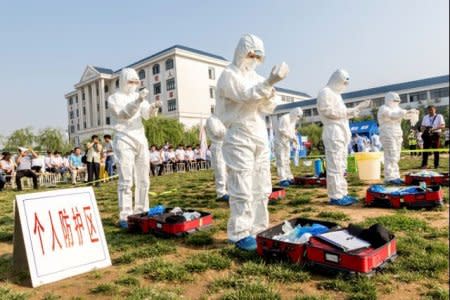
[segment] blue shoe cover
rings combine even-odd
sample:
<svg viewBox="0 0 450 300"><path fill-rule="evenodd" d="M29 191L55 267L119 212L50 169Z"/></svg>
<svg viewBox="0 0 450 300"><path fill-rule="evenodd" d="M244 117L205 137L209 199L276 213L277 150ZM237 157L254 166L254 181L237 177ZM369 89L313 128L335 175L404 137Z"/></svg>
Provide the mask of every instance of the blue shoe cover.
<svg viewBox="0 0 450 300"><path fill-rule="evenodd" d="M338 199L330 199L330 200L329 204L333 205L344 206L349 206L357 202L357 201L358 200L353 197L347 195L342 198Z"/></svg>
<svg viewBox="0 0 450 300"><path fill-rule="evenodd" d="M123 229L128 229L128 224L126 220L120 220L119 223L119 227Z"/></svg>
<svg viewBox="0 0 450 300"><path fill-rule="evenodd" d="M252 236L248 236L236 242L235 244L237 248L246 251L255 251L257 247L256 239Z"/></svg>
<svg viewBox="0 0 450 300"><path fill-rule="evenodd" d="M279 182L279 186L284 187L288 187L290 184L288 180L283 180Z"/></svg>
<svg viewBox="0 0 450 300"><path fill-rule="evenodd" d="M230 197L229 196L228 194L224 195L223 196L216 199L216 201L219 201L228 202Z"/></svg>

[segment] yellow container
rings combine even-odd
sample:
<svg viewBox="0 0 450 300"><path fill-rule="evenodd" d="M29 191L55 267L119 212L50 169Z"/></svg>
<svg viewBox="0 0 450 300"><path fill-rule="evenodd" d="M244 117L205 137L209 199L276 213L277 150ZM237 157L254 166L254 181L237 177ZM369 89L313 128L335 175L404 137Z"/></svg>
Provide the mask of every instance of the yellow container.
<svg viewBox="0 0 450 300"><path fill-rule="evenodd" d="M380 180L381 176L381 161L383 156L383 152L358 152L354 154L357 162L358 172L360 180L370 181L375 180Z"/></svg>

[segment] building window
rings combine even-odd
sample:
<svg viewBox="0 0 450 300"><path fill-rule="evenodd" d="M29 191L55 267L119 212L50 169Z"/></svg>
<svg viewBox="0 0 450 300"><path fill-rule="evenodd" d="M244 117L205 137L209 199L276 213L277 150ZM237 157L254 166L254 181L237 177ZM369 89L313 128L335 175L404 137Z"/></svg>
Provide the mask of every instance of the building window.
<svg viewBox="0 0 450 300"><path fill-rule="evenodd" d="M69 99L69 105L72 105L73 104L73 100L71 96Z"/></svg>
<svg viewBox="0 0 450 300"><path fill-rule="evenodd" d="M140 80L141 80L145 79L146 75L145 70L140 70L138 74Z"/></svg>
<svg viewBox="0 0 450 300"><path fill-rule="evenodd" d="M108 101L105 101L105 109L108 109L109 108L108 103Z"/></svg>
<svg viewBox="0 0 450 300"><path fill-rule="evenodd" d="M314 116L318 115L318 112L316 108L313 108L312 111L312 115Z"/></svg>
<svg viewBox="0 0 450 300"><path fill-rule="evenodd" d="M104 88L104 92L107 93L108 93L109 89L108 85L105 85Z"/></svg>
<svg viewBox="0 0 450 300"><path fill-rule="evenodd" d="M310 117L311 115L311 109L307 109L303 111L303 115L306 117Z"/></svg>
<svg viewBox="0 0 450 300"><path fill-rule="evenodd" d="M99 86L97 82L96 85L96 95L99 96Z"/></svg>
<svg viewBox="0 0 450 300"><path fill-rule="evenodd" d="M174 111L178 110L177 109L177 106L176 99L171 99L167 101L168 105L168 110L169 112Z"/></svg>
<svg viewBox="0 0 450 300"><path fill-rule="evenodd" d="M101 124L101 122L99 118L97 123L99 127Z"/></svg>
<svg viewBox="0 0 450 300"><path fill-rule="evenodd" d="M83 91L82 96L82 100L85 100L85 93Z"/></svg>
<svg viewBox="0 0 450 300"><path fill-rule="evenodd" d="M209 79L214 80L215 78L215 69L213 67L209 67L208 70L208 75Z"/></svg>
<svg viewBox="0 0 450 300"><path fill-rule="evenodd" d="M81 130L80 129L80 124L78 122L77 127L77 131Z"/></svg>
<svg viewBox="0 0 450 300"><path fill-rule="evenodd" d="M155 64L154 66L153 64L152 71L153 75L159 74L160 72L160 66L159 64Z"/></svg>
<svg viewBox="0 0 450 300"><path fill-rule="evenodd" d="M75 102L78 103L78 95L76 95L75 98Z"/></svg>
<svg viewBox="0 0 450 300"><path fill-rule="evenodd" d="M169 79L168 79L166 83L166 87L167 91L172 90L176 89L175 88L175 79L173 78Z"/></svg>
<svg viewBox="0 0 450 300"><path fill-rule="evenodd" d="M72 124L70 127L71 134L72 133L76 132L75 131L75 128Z"/></svg>
<svg viewBox="0 0 450 300"><path fill-rule="evenodd" d="M74 114L73 111L70 111L69 116L70 119L73 119L74 118Z"/></svg>
<svg viewBox="0 0 450 300"><path fill-rule="evenodd" d="M424 90L423 92L412 93L409 95L410 101L410 102L414 102L426 100L427 98L427 94Z"/></svg>
<svg viewBox="0 0 450 300"><path fill-rule="evenodd" d="M76 116L78 119L79 115L79 109L76 109Z"/></svg>
<svg viewBox="0 0 450 300"><path fill-rule="evenodd" d="M119 80L118 78L115 82L115 85L116 89L119 88Z"/></svg>
<svg viewBox="0 0 450 300"><path fill-rule="evenodd" d="M431 99L441 98L445 97L449 97L449 88L447 87L443 88L441 88L432 90L430 91L431 95Z"/></svg>
<svg viewBox="0 0 450 300"><path fill-rule="evenodd" d="M215 110L215 106L213 105L212 104L210 110L212 115L213 114Z"/></svg>
<svg viewBox="0 0 450 300"><path fill-rule="evenodd" d="M407 98L407 94L402 94L400 95L401 103L407 103L408 99Z"/></svg>
<svg viewBox="0 0 450 300"><path fill-rule="evenodd" d="M83 115L86 115L86 107L83 107Z"/></svg>
<svg viewBox="0 0 450 300"><path fill-rule="evenodd" d="M354 104L353 102L350 102L345 104L347 108L351 108L355 105Z"/></svg>
<svg viewBox="0 0 450 300"><path fill-rule="evenodd" d="M84 121L83 124L84 129L88 128L87 127L86 121Z"/></svg>
<svg viewBox="0 0 450 300"><path fill-rule="evenodd" d="M168 59L167 61L166 59L165 66L166 70L169 70L174 68L174 64L173 59Z"/></svg>
<svg viewBox="0 0 450 300"><path fill-rule="evenodd" d="M160 94L161 92L161 83L157 83L153 85L154 96L155 95Z"/></svg>
<svg viewBox="0 0 450 300"><path fill-rule="evenodd" d="M379 97L381 98L376 98L372 100L372 106L376 108L377 107L379 107L384 104L384 97Z"/></svg>
<svg viewBox="0 0 450 300"><path fill-rule="evenodd" d="M106 117L105 123L107 124L105 125L110 125L111 121L110 123L110 117Z"/></svg>
<svg viewBox="0 0 450 300"><path fill-rule="evenodd" d="M100 105L101 104L97 103L97 112L100 112Z"/></svg>
<svg viewBox="0 0 450 300"><path fill-rule="evenodd" d="M210 87L209 90L209 94L211 99L214 99L215 97L215 89L214 87Z"/></svg>

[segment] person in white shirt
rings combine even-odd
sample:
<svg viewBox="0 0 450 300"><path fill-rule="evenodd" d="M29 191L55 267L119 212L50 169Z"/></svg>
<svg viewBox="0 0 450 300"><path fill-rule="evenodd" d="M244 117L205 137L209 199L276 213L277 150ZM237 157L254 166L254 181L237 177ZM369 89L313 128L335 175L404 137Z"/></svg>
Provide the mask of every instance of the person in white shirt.
<svg viewBox="0 0 450 300"><path fill-rule="evenodd" d="M445 143L445 147L448 148L450 144L450 135L449 128L446 128L444 134Z"/></svg>
<svg viewBox="0 0 450 300"><path fill-rule="evenodd" d="M192 146L188 145L186 148L185 153L185 159L187 167L188 171L189 170L194 167L195 168L192 164L195 163L195 157L193 149L192 151Z"/></svg>
<svg viewBox="0 0 450 300"><path fill-rule="evenodd" d="M47 152L47 156L45 156L44 161L45 167L45 171L47 172L54 173L57 171L53 168L52 164L53 154L49 149Z"/></svg>
<svg viewBox="0 0 450 300"><path fill-rule="evenodd" d="M176 163L183 163L187 168L187 163L185 159L185 151L183 147L184 146L180 144L176 150L175 149Z"/></svg>
<svg viewBox="0 0 450 300"><path fill-rule="evenodd" d="M440 146L440 136L442 131L445 127L445 121L442 115L436 113L436 108L431 105L427 107L428 114L424 116L421 126L423 145L423 149L438 149ZM429 153L424 151L421 168L427 168L428 160ZM439 152L434 152L434 168L439 168Z"/></svg>
<svg viewBox="0 0 450 300"><path fill-rule="evenodd" d="M44 169L45 163L45 157L41 156L36 157L38 158L33 158L32 161L31 169L37 173L44 172L45 168Z"/></svg>
<svg viewBox="0 0 450 300"><path fill-rule="evenodd" d="M175 171L176 169L176 161L177 163L176 155L174 149L172 145L171 144L168 148L168 151L164 153L165 158L164 160L164 164L172 164L172 170Z"/></svg>
<svg viewBox="0 0 450 300"><path fill-rule="evenodd" d="M153 176L156 176L156 172L158 168L158 176L161 176L163 171L162 161L161 159L160 150L159 152L155 145L152 145L150 149L150 162L151 172Z"/></svg>

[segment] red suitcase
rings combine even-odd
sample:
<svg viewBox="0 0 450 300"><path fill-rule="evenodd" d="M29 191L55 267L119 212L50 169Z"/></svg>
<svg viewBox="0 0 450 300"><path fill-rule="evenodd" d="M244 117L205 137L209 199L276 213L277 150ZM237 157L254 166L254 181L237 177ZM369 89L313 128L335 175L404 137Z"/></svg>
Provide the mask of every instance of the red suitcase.
<svg viewBox="0 0 450 300"><path fill-rule="evenodd" d="M318 186L316 185L322 186L326 186L326 177L318 177L311 175L306 175L308 176L304 176L294 177L294 184L297 185L312 185Z"/></svg>
<svg viewBox="0 0 450 300"><path fill-rule="evenodd" d="M273 187L272 192L269 197L269 201L275 201L283 199L286 197L286 192L284 188L274 188Z"/></svg>
<svg viewBox="0 0 450 300"><path fill-rule="evenodd" d="M187 209L183 209L184 212L192 212L196 211L200 213L201 217L197 219L192 220L181 223L170 224L165 222L165 218L172 208L167 208L165 214L150 217L148 224L151 231L156 234L165 235L171 235L180 236L194 232L201 229L204 229L212 225L213 219L212 215L209 213L196 210Z"/></svg>
<svg viewBox="0 0 450 300"><path fill-rule="evenodd" d="M152 218L147 215L147 213L139 213L141 214L136 214L128 216L127 223L128 221L128 231L132 232L136 232L147 233L150 231L150 218Z"/></svg>
<svg viewBox="0 0 450 300"><path fill-rule="evenodd" d="M396 242L395 236L391 241L376 249L370 248L346 252L316 237L312 237L306 247L306 255L305 259L308 266L314 267L329 272L336 272L357 273L366 275L370 275L383 268L388 263L393 261L397 257Z"/></svg>
<svg viewBox="0 0 450 300"><path fill-rule="evenodd" d="M404 195L393 195L389 193L384 193L374 192L368 189L366 193L365 206L371 206L393 208L400 208L404 207L409 208L431 208L443 205L443 192L440 186L436 185L437 186L428 186L426 191L420 193Z"/></svg>
<svg viewBox="0 0 450 300"><path fill-rule="evenodd" d="M434 185L449 186L449 173L439 173L443 176L422 176L414 175L411 173L405 175L405 184L408 185L419 185L421 181L422 182L426 182L427 186L431 185Z"/></svg>
<svg viewBox="0 0 450 300"><path fill-rule="evenodd" d="M282 241L274 240L272 237L281 233L283 224L279 224L264 231L258 234L256 238L257 242L257 253L266 260L277 260L288 261L294 263L302 263L305 250L305 244L298 244ZM303 226L307 224L317 223L325 226L333 230L334 230L340 227L335 223L324 221L299 218L294 218L289 221L293 227L297 226L299 224Z"/></svg>
<svg viewBox="0 0 450 300"><path fill-rule="evenodd" d="M213 218L211 214L204 212L195 210L201 214L201 217L197 219L181 223L171 224L164 222L165 218L172 208L167 208L165 213L161 215L149 217L146 213L132 215L128 217L128 230L131 232L138 232L147 233L151 231L158 234L167 235L175 235L179 236L181 235L190 233L200 229L203 229L212 225ZM194 210L186 209L185 212L194 212Z"/></svg>

